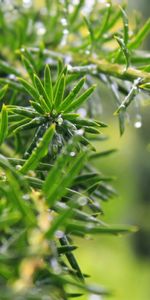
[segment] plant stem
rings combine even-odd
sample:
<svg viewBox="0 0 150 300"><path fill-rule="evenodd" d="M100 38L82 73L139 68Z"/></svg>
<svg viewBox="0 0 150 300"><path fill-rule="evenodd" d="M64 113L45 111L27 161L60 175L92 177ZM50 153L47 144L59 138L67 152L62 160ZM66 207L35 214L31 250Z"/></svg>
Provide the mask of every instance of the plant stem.
<svg viewBox="0 0 150 300"><path fill-rule="evenodd" d="M93 57L92 56L87 58L87 57L81 55L79 56L75 54L68 54L69 57L70 55L75 63L76 63L87 60L87 65L85 66L72 67L68 72L71 73L79 73L77 72L86 73L91 73L96 69L101 73L117 78L133 82L135 79L139 78L143 79L143 83L148 82L150 82L150 73L140 70L137 69L133 67L129 67L128 69L125 69L125 66L120 64L113 64L105 60L101 60ZM67 55L59 52L51 51L53 50L44 49L43 52L44 55L53 57L54 58L61 58L65 59ZM37 48L29 48L30 51L34 53L38 53L40 50Z"/></svg>
<svg viewBox="0 0 150 300"><path fill-rule="evenodd" d="M132 67L130 67L126 70L124 66L122 65L116 64L112 64L108 62L103 60L99 60L94 58L90 58L90 63L93 63L98 66L97 67L100 72L114 77L119 78L123 80L134 81L134 80L139 78L143 79L143 82L147 82L150 81L150 73L139 70Z"/></svg>

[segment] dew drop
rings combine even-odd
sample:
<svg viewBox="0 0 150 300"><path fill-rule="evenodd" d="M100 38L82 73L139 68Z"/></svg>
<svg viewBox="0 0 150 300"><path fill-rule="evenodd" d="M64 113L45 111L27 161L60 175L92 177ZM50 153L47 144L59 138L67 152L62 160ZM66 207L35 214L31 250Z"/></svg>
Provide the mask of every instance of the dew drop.
<svg viewBox="0 0 150 300"><path fill-rule="evenodd" d="M53 221L53 217L50 213L50 215L48 215L48 221L52 222Z"/></svg>
<svg viewBox="0 0 150 300"><path fill-rule="evenodd" d="M71 2L68 6L68 9L69 13L72 13L74 9L74 7Z"/></svg>
<svg viewBox="0 0 150 300"><path fill-rule="evenodd" d="M64 18L62 18L61 21L61 23L64 27L67 26L67 20Z"/></svg>
<svg viewBox="0 0 150 300"><path fill-rule="evenodd" d="M73 157L77 154L73 151L72 152L71 151L69 155L72 157Z"/></svg>
<svg viewBox="0 0 150 300"><path fill-rule="evenodd" d="M23 0L23 7L26 8L30 8L32 5L32 0Z"/></svg>
<svg viewBox="0 0 150 300"><path fill-rule="evenodd" d="M71 55L66 55L64 61L67 66L67 71L68 69L68 65L72 62L72 58Z"/></svg>
<svg viewBox="0 0 150 300"><path fill-rule="evenodd" d="M90 50L86 49L85 52L86 55L90 55Z"/></svg>
<svg viewBox="0 0 150 300"><path fill-rule="evenodd" d="M10 74L9 73L8 78L12 80L16 80L16 76L14 74Z"/></svg>
<svg viewBox="0 0 150 300"><path fill-rule="evenodd" d="M106 5L106 7L110 7L110 3L107 2Z"/></svg>
<svg viewBox="0 0 150 300"><path fill-rule="evenodd" d="M91 1L87 0L85 2L85 4L82 9L83 14L86 14L84 15L89 14L90 14L90 13L95 2L94 0L89 0Z"/></svg>
<svg viewBox="0 0 150 300"><path fill-rule="evenodd" d="M68 29L64 29L63 31L63 35L66 36L67 36L69 32Z"/></svg>
<svg viewBox="0 0 150 300"><path fill-rule="evenodd" d="M141 115L138 114L136 117L136 119L134 123L134 127L137 128L137 129L142 127L142 120Z"/></svg>
<svg viewBox="0 0 150 300"><path fill-rule="evenodd" d="M61 46L65 46L67 43L68 33L69 33L68 29L65 28L63 31L63 34L61 42Z"/></svg>
<svg viewBox="0 0 150 300"><path fill-rule="evenodd" d="M54 257L51 261L51 266L53 269L55 273L56 274L60 274L61 273L61 269L56 259Z"/></svg>
<svg viewBox="0 0 150 300"><path fill-rule="evenodd" d="M72 4L74 5L78 5L79 4L79 0L72 0Z"/></svg>
<svg viewBox="0 0 150 300"><path fill-rule="evenodd" d="M57 120L57 122L59 126L62 125L63 121L63 118L61 117L60 116Z"/></svg>
<svg viewBox="0 0 150 300"><path fill-rule="evenodd" d="M46 57L45 64L53 65L54 64L54 60L52 58L48 57L47 59Z"/></svg>
<svg viewBox="0 0 150 300"><path fill-rule="evenodd" d="M133 88L134 94L135 96L138 92L138 90L137 86L134 86Z"/></svg>
<svg viewBox="0 0 150 300"><path fill-rule="evenodd" d="M42 137L38 139L38 143L39 143L44 139Z"/></svg>
<svg viewBox="0 0 150 300"><path fill-rule="evenodd" d="M25 52L25 48L22 47L20 50L22 54L23 53Z"/></svg>
<svg viewBox="0 0 150 300"><path fill-rule="evenodd" d="M84 130L82 129L80 129L76 131L76 134L80 136L82 136L84 134Z"/></svg>
<svg viewBox="0 0 150 300"><path fill-rule="evenodd" d="M80 116L84 118L85 116L86 118L87 112L85 108L81 108L77 110L77 112Z"/></svg>
<svg viewBox="0 0 150 300"><path fill-rule="evenodd" d="M65 1L63 0L59 0L60 4L64 5L65 3Z"/></svg>
<svg viewBox="0 0 150 300"><path fill-rule="evenodd" d="M30 199L30 198L29 194L25 194L22 196L23 200L27 200L26 201Z"/></svg>
<svg viewBox="0 0 150 300"><path fill-rule="evenodd" d="M57 230L55 233L55 237L59 239L63 237L64 236L64 232L60 230Z"/></svg>
<svg viewBox="0 0 150 300"><path fill-rule="evenodd" d="M24 157L27 158L30 156L29 152L25 152Z"/></svg>
<svg viewBox="0 0 150 300"><path fill-rule="evenodd" d="M17 169L15 170L19 170L23 167L22 166L18 164L18 166L17 164L15 168Z"/></svg>
<svg viewBox="0 0 150 300"><path fill-rule="evenodd" d="M6 175L2 175L1 178L2 181L5 182L7 178Z"/></svg>
<svg viewBox="0 0 150 300"><path fill-rule="evenodd" d="M72 67L69 63L67 66L67 70L70 71L72 71Z"/></svg>
<svg viewBox="0 0 150 300"><path fill-rule="evenodd" d="M86 226L87 231L88 229L92 229L93 228L93 224L92 223L88 223Z"/></svg>
<svg viewBox="0 0 150 300"><path fill-rule="evenodd" d="M36 147L39 147L40 145L41 140L42 142L42 138L39 138L37 142L36 143ZM32 150L35 151L35 150L36 149Z"/></svg>
<svg viewBox="0 0 150 300"><path fill-rule="evenodd" d="M100 295L92 294L89 296L89 300L102 300L102 297Z"/></svg>
<svg viewBox="0 0 150 300"><path fill-rule="evenodd" d="M134 123L134 127L137 128L141 128L142 124L142 122L140 121L138 121Z"/></svg>
<svg viewBox="0 0 150 300"><path fill-rule="evenodd" d="M81 206L85 206L87 203L87 198L85 197L80 197L78 200L79 205Z"/></svg>
<svg viewBox="0 0 150 300"><path fill-rule="evenodd" d="M59 205L61 208L67 209L67 205L63 202L60 202Z"/></svg>
<svg viewBox="0 0 150 300"><path fill-rule="evenodd" d="M36 22L35 26L36 28L36 33L41 36L42 34L43 36L46 32L46 29L43 23L41 22Z"/></svg>
<svg viewBox="0 0 150 300"><path fill-rule="evenodd" d="M97 59L98 57L99 56L95 53L93 53L93 58Z"/></svg>
<svg viewBox="0 0 150 300"><path fill-rule="evenodd" d="M92 73L93 75L97 74L97 68L96 65L94 69L93 67Z"/></svg>
<svg viewBox="0 0 150 300"><path fill-rule="evenodd" d="M34 119L36 124L40 124L41 122L40 118L38 117L37 117Z"/></svg>

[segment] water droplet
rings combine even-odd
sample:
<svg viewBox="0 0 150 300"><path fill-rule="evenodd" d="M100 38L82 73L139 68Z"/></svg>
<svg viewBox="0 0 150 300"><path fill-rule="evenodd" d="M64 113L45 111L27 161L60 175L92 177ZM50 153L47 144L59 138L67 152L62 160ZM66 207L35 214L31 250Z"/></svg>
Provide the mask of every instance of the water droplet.
<svg viewBox="0 0 150 300"><path fill-rule="evenodd" d="M77 154L73 151L72 152L71 151L69 155L72 157L73 157Z"/></svg>
<svg viewBox="0 0 150 300"><path fill-rule="evenodd" d="M68 208L66 204L63 202L59 202L59 206L66 209Z"/></svg>
<svg viewBox="0 0 150 300"><path fill-rule="evenodd" d="M65 1L63 0L59 0L60 4L61 4L65 5Z"/></svg>
<svg viewBox="0 0 150 300"><path fill-rule="evenodd" d="M32 0L23 0L23 7L26 8L30 8L32 5Z"/></svg>
<svg viewBox="0 0 150 300"><path fill-rule="evenodd" d="M85 15L90 14L90 13L92 10L92 8L95 2L95 0L89 0L91 1L87 0L85 2L85 4L82 9L83 14Z"/></svg>
<svg viewBox="0 0 150 300"><path fill-rule="evenodd" d="M98 57L99 56L95 53L93 53L93 58L97 59Z"/></svg>
<svg viewBox="0 0 150 300"><path fill-rule="evenodd" d="M61 23L64 27L68 25L66 24L68 24L66 19L64 18L62 18L61 21Z"/></svg>
<svg viewBox="0 0 150 300"><path fill-rule="evenodd" d="M25 48L22 47L20 50L22 54L23 53L25 52Z"/></svg>
<svg viewBox="0 0 150 300"><path fill-rule="evenodd" d="M24 157L27 158L30 156L29 152L25 152Z"/></svg>
<svg viewBox="0 0 150 300"><path fill-rule="evenodd" d="M36 22L35 26L36 30L36 33L39 35L44 35L46 33L46 29L43 23L41 22Z"/></svg>
<svg viewBox="0 0 150 300"><path fill-rule="evenodd" d="M92 70L92 74L94 75L97 74L97 67L94 67L96 68Z"/></svg>
<svg viewBox="0 0 150 300"><path fill-rule="evenodd" d="M5 182L7 178L6 175L2 175L1 178L2 181Z"/></svg>
<svg viewBox="0 0 150 300"><path fill-rule="evenodd" d="M132 89L134 93L134 96L137 95L139 90L137 86L134 86Z"/></svg>
<svg viewBox="0 0 150 300"><path fill-rule="evenodd" d="M82 129L80 129L76 131L76 134L80 136L82 136L84 134L84 130Z"/></svg>
<svg viewBox="0 0 150 300"><path fill-rule="evenodd" d="M45 59L45 64L53 65L54 64L54 60L51 58L49 57Z"/></svg>
<svg viewBox="0 0 150 300"><path fill-rule="evenodd" d="M81 206L85 206L87 203L87 198L85 197L80 197L78 200L79 205Z"/></svg>
<svg viewBox="0 0 150 300"><path fill-rule="evenodd" d="M22 196L23 200L27 200L26 201L30 199L30 198L29 194L25 194Z"/></svg>
<svg viewBox="0 0 150 300"><path fill-rule="evenodd" d="M85 108L81 108L77 110L77 113L81 115L80 116L84 118L85 116L86 118L87 112Z"/></svg>
<svg viewBox="0 0 150 300"><path fill-rule="evenodd" d="M64 36L68 35L69 32L68 29L64 29L63 31L63 35L66 35Z"/></svg>
<svg viewBox="0 0 150 300"><path fill-rule="evenodd" d="M102 297L100 295L92 294L89 296L89 300L102 300Z"/></svg>
<svg viewBox="0 0 150 300"><path fill-rule="evenodd" d="M79 0L72 0L72 4L74 5L78 5L79 4Z"/></svg>
<svg viewBox="0 0 150 300"><path fill-rule="evenodd" d="M14 74L10 74L9 73L8 78L12 80L16 80L16 76Z"/></svg>
<svg viewBox="0 0 150 300"><path fill-rule="evenodd" d="M68 65L72 62L72 58L71 55L66 55L64 59L64 61L67 66L67 71L68 69Z"/></svg>
<svg viewBox="0 0 150 300"><path fill-rule="evenodd" d="M63 118L62 117L58 117L57 122L59 126L62 125L63 122Z"/></svg>
<svg viewBox="0 0 150 300"><path fill-rule="evenodd" d="M56 259L54 257L51 261L51 266L53 270L55 273L56 274L60 274L61 272L61 268L58 263Z"/></svg>
<svg viewBox="0 0 150 300"><path fill-rule="evenodd" d="M38 143L39 143L44 139L42 137L38 139Z"/></svg>
<svg viewBox="0 0 150 300"><path fill-rule="evenodd" d="M94 227L92 223L88 223L86 226L87 231L88 229L92 229Z"/></svg>
<svg viewBox="0 0 150 300"><path fill-rule="evenodd" d="M22 167L22 166L18 164L17 166L16 164L16 170L20 170Z"/></svg>
<svg viewBox="0 0 150 300"><path fill-rule="evenodd" d="M64 232L60 230L57 230L55 233L55 237L59 239L63 237L64 236Z"/></svg>
<svg viewBox="0 0 150 300"><path fill-rule="evenodd" d="M141 128L142 126L142 120L141 115L138 114L136 117L136 122L135 120L134 127L137 128Z"/></svg>
<svg viewBox="0 0 150 300"><path fill-rule="evenodd" d="M39 147L41 140L42 142L42 137L41 139L40 137L36 143L36 147ZM36 149L32 150L35 151L35 150Z"/></svg>
<svg viewBox="0 0 150 300"><path fill-rule="evenodd" d="M86 49L85 52L86 55L90 55L90 50Z"/></svg>
<svg viewBox="0 0 150 300"><path fill-rule="evenodd" d="M67 66L67 70L70 71L72 71L72 67L69 63Z"/></svg>
<svg viewBox="0 0 150 300"><path fill-rule="evenodd" d="M74 9L74 6L70 3L69 2L68 9L69 13L72 13Z"/></svg>
<svg viewBox="0 0 150 300"><path fill-rule="evenodd" d="M35 117L37 118L34 118L36 124L41 124L41 119L39 117Z"/></svg>
<svg viewBox="0 0 150 300"><path fill-rule="evenodd" d="M68 33L69 33L68 29L64 29L63 32L63 34L61 42L61 46L65 46L67 43Z"/></svg>

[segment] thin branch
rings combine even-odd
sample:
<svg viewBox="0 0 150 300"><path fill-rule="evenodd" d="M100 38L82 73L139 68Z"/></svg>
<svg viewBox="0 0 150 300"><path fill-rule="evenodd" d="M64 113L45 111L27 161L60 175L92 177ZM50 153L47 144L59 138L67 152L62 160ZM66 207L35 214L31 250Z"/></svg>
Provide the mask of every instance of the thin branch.
<svg viewBox="0 0 150 300"><path fill-rule="evenodd" d="M133 67L129 67L128 69L125 69L124 65L118 64L113 64L105 60L100 60L93 57L88 57L87 65L85 66L79 66L73 67L68 70L69 73L79 73L77 72L86 73L91 73L96 70L97 70L101 73L117 78L133 82L134 80L139 78L143 79L143 83L148 82L150 82L150 73L137 69ZM87 60L87 57L81 55L79 56L75 54L73 54L73 55L69 53L64 55L63 53L57 52L51 51L53 50L44 49L43 52L44 55L49 56L55 58L61 58L65 60L67 56L71 56L73 60L75 64L76 63ZM38 53L38 51L42 51L37 48L29 48L30 51L34 53Z"/></svg>

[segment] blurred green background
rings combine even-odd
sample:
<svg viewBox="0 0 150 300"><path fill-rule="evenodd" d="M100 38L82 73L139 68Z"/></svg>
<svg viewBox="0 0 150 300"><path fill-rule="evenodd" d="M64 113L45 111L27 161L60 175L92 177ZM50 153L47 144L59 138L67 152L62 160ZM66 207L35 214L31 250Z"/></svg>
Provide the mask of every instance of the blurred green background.
<svg viewBox="0 0 150 300"><path fill-rule="evenodd" d="M119 300L150 300L150 235L149 231L150 209L149 199L145 199L143 193L146 193L145 189L149 189L149 184L146 188L144 182L150 178L143 179L150 171L150 167L147 172L149 154L147 148L147 143L144 143L141 137L144 130L150 130L144 127L148 126L146 119L145 112L143 111L143 128L135 129L131 123L127 128L124 136L120 139L119 134L117 121L113 119L109 119L110 129L107 130L110 137L108 144L110 148L110 140L112 148L119 148L117 153L98 162L100 169L105 173L111 175L115 174L116 178L114 184L118 192L119 196L103 204L105 215L103 219L109 223L116 224L136 224L139 228L139 232L129 236L111 237L97 237L93 240L79 241L80 246L76 253L77 257L81 264L83 271L88 274L92 274L90 281L96 282L108 287L114 291L114 296L110 299ZM100 149L107 149L106 141L104 142ZM96 300L99 298L92 298L90 300ZM146 191L150 194L150 190ZM83 297L82 299L88 299Z"/></svg>

